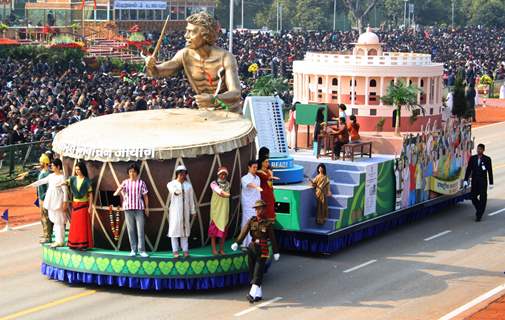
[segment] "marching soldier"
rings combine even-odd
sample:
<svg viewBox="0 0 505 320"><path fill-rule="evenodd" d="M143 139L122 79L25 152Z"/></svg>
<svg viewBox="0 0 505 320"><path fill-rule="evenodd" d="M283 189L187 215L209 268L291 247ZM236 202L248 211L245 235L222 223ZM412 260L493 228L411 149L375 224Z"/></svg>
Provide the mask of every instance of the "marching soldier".
<svg viewBox="0 0 505 320"><path fill-rule="evenodd" d="M269 257L269 247L268 242L270 239L274 254L273 256L275 261L279 260L280 256L272 225L266 218L264 215L266 204L263 200L257 200L253 208L256 210L256 216L251 218L243 228L231 247L235 252L238 248L238 244L242 243L248 233L250 233L252 240L247 249L249 270L251 281L251 288L247 296L248 302L253 303L262 300L262 280L266 262Z"/></svg>

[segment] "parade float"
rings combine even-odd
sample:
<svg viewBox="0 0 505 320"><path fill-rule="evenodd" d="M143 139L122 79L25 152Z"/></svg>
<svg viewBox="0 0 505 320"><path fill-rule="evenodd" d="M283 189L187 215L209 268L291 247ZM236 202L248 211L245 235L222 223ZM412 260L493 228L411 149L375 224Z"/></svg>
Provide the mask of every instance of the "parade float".
<svg viewBox="0 0 505 320"><path fill-rule="evenodd" d="M467 198L469 193L461 188L463 175L473 146L471 124L462 119L453 118L441 123L436 115L420 115L421 128L404 133L400 152L396 154L373 154L369 149L367 156L345 161L316 156L309 150L291 150L287 148L282 101L276 97L247 97L242 114L230 112L221 94L227 90L228 97L236 83L218 66L202 75L192 72L192 66L183 65L195 93L202 94L201 82L213 92L213 108L143 111L103 116L74 124L58 133L54 140L54 150L63 161L66 176L71 173L78 159L85 162L94 188L94 201L91 215L95 248L87 251L70 250L66 247L54 248L43 245L42 273L53 279L66 282L114 286L148 290L203 290L249 284L247 255L242 251L229 251L241 221L240 192L240 177L247 172L247 161L256 158L257 147L267 147L270 152L270 164L277 179L274 187L276 220L275 224L277 240L281 248L298 252L331 253L400 225L437 212L442 208ZM127 166L134 162L141 163L140 176L148 185L151 216L146 221L146 242L149 254L147 258L128 256L128 240L125 232L124 215L113 192L127 175ZM175 167L185 165L195 192L197 215L191 222L190 258L174 259L167 236L169 197L166 185L175 176ZM231 194L230 217L225 255L212 255L207 232L211 191L209 184L222 164L230 170ZM325 163L330 181L329 214L324 224L316 224L316 201L313 188L309 183L319 163ZM316 110L322 106L306 102L297 112L297 120L313 124ZM393 62L415 60L416 64L428 63L428 57L399 57ZM426 95L435 106L442 92L419 94L419 99ZM295 63L295 94L302 88ZM438 88L436 77L428 86ZM367 54L374 55L374 47ZM361 112L358 106L358 122Z"/></svg>
<svg viewBox="0 0 505 320"><path fill-rule="evenodd" d="M430 54L383 52L378 36L369 29L359 37L352 54L307 52L304 60L294 61L294 101L301 102L296 105L296 126L308 126L306 132L297 131L295 139L302 141L309 149L311 144L310 128L315 122L317 110L322 107L327 124L339 116L338 104L347 104L347 113L355 115L362 131L361 152L362 157L352 161L333 160L329 157L317 157L310 151L296 148L290 155L295 165L301 165L305 178L312 178L317 174L316 168L319 163L325 163L330 181L329 216L322 226L315 223L316 202L313 189L306 179L303 183L279 185L275 188L278 242L283 249L316 253L333 253L362 240L438 211L442 208L469 198L469 190L462 190L462 182L468 159L473 148L470 122L454 117L442 122L442 64L432 62ZM418 93L413 102L416 108L407 109L387 104L386 96L390 88L400 83ZM403 136L390 134L379 137L369 132L378 130L378 122L385 131L401 130Z"/></svg>
<svg viewBox="0 0 505 320"><path fill-rule="evenodd" d="M68 127L57 134L53 144L55 154L62 159L65 175L71 175L77 161L84 161L93 187L91 222L94 248L86 251L71 250L66 247L52 248L44 244L42 273L53 279L66 282L116 286L147 290L200 290L229 287L249 283L247 255L242 251L235 252L230 250L231 241L226 243L224 254L212 254L208 234L212 190L209 184L216 179L218 167L227 166L231 190L230 205L227 229L230 236L238 233L241 221L240 202L240 178L247 169L247 163L256 156L255 129L250 121L231 110L240 103L240 88L236 63L223 66L212 61L235 60L226 50L213 46L217 35L217 24L207 13L199 13L188 18L189 25L195 30L195 44L200 48L206 43L210 49L209 63L203 67L201 59L195 60L190 56L195 48L191 44L180 51L184 62L176 61L177 69L184 70L199 103L199 109L150 110L108 115L82 121ZM127 167L133 163L140 164L140 178L147 184L150 214L145 225L145 240L150 257L128 256L129 245L123 211L120 206L120 199L113 193L127 176ZM191 221L189 244L189 257L179 258L173 256L168 232L170 199L167 184L175 178L176 168L181 165L185 166L194 192L196 215ZM156 77L157 66L146 61L146 69L149 75ZM155 59L161 44L159 40L151 59ZM198 99L212 96L206 105ZM161 33L166 31L168 18Z"/></svg>

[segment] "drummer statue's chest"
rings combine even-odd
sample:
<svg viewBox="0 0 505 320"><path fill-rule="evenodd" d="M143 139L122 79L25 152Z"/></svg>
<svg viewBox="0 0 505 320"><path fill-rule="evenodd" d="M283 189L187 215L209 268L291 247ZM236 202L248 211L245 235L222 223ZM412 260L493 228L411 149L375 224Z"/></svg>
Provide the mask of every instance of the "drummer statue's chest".
<svg viewBox="0 0 505 320"><path fill-rule="evenodd" d="M218 71L222 66L222 62L220 58L216 57L217 58L209 58L204 60L194 59L190 59L190 63L188 63L189 74L193 79L198 81L205 80L209 81L211 80L217 82L218 80Z"/></svg>

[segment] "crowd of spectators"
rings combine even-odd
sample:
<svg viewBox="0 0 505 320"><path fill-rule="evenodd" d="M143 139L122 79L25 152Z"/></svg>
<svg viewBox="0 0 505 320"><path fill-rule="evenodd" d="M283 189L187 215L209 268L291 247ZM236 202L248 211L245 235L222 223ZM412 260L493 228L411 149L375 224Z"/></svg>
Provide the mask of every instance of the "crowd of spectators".
<svg viewBox="0 0 505 320"><path fill-rule="evenodd" d="M170 78L155 80L146 78L142 73L129 72L127 68L118 74L112 72L112 64L106 63L94 71L83 61L71 61L68 69L57 68L46 63L23 60L13 58L0 59L0 146L53 138L56 132L68 125L87 118L111 113L149 109L195 107L193 95L182 74ZM413 31L376 31L386 51L412 51L432 54L434 61L444 63L446 84L451 85L454 80L455 70L465 68L468 76L489 75L497 79L505 79L505 30L487 29L472 27L454 31L445 29L430 28ZM291 77L292 61L304 58L306 51L350 51L359 35L356 31L344 32L284 32L280 34L242 32L235 35L234 44L234 53L237 58L244 97L248 94L255 79L262 74L271 74L287 78ZM183 33L175 32L164 37L159 60L167 59L184 46ZM247 70L252 63L260 65L259 74L252 74ZM281 92L281 97L290 105L291 92ZM226 35L221 36L218 45L226 47Z"/></svg>

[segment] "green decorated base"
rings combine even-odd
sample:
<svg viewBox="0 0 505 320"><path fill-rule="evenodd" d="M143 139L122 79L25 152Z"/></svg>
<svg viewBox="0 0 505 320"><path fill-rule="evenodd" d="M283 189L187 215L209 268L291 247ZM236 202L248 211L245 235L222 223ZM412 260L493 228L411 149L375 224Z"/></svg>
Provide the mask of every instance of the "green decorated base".
<svg viewBox="0 0 505 320"><path fill-rule="evenodd" d="M247 256L245 252L239 251L234 252L229 249L231 242L225 244L225 255L212 255L210 246L190 250L190 257L174 259L172 252L155 252L149 253L149 257L143 258L139 256L130 257L128 251L117 251L98 249L83 251L72 250L67 247L51 248L47 245L43 245L43 263L60 269L86 273L130 277L155 278L175 278L173 279L208 277L236 274L248 271Z"/></svg>

